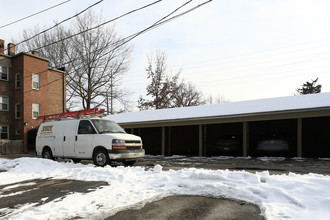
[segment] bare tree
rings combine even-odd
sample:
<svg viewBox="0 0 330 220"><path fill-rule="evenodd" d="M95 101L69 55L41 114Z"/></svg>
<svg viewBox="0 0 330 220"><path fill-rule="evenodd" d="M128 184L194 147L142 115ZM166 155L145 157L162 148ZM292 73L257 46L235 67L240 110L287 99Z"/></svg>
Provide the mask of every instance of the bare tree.
<svg viewBox="0 0 330 220"><path fill-rule="evenodd" d="M66 35L66 31L62 26L58 26L53 29L43 33L44 34L38 34L43 30L37 25L32 29L23 30L22 39L28 39L32 38L31 40L27 41L22 44L18 46L18 50L25 51L25 52L37 50L42 58L44 57L50 60L49 65L51 67L62 67L62 65L68 61L65 55L64 50L67 46L68 41L61 41ZM46 48L45 45L49 45Z"/></svg>
<svg viewBox="0 0 330 220"><path fill-rule="evenodd" d="M183 80L182 82L175 94L174 104L176 107L180 107L195 106L206 104L206 101L203 100L203 96L202 93L197 90L196 86L189 82L185 83Z"/></svg>
<svg viewBox="0 0 330 220"><path fill-rule="evenodd" d="M147 78L151 80L147 87L147 96L151 96L150 101L142 97L138 100L138 106L140 110L155 109L192 106L204 104L204 102L202 99L202 94L197 90L195 86L190 83L186 83L184 80L180 80L180 72L173 75L167 74L167 57L165 53L161 51L157 51L155 56L148 56Z"/></svg>
<svg viewBox="0 0 330 220"><path fill-rule="evenodd" d="M51 32L47 32L25 43L24 47L27 51L42 47L40 51L42 56L49 58L55 67L60 67L64 65L67 67L67 105L72 108L82 106L85 110L94 107L108 107L108 113L114 113L114 103L120 106L118 111L123 111L127 108L129 92L119 86L122 78L129 67L129 56L133 47L122 44L122 39L116 33L113 27L108 27L99 24L104 22L102 16L98 16L90 10L82 16L77 17L70 27L59 26ZM23 35L25 39L40 31L37 28L33 31L25 31ZM58 42L53 44L50 42Z"/></svg>
<svg viewBox="0 0 330 220"><path fill-rule="evenodd" d="M205 103L208 104L216 104L227 103L231 102L231 101L227 99L223 96L219 94L215 97L211 96L211 95L206 98Z"/></svg>
<svg viewBox="0 0 330 220"><path fill-rule="evenodd" d="M157 51L155 56L151 55L147 57L148 59L147 78L151 80L150 84L147 87L147 96L151 96L152 98L151 100L147 100L141 97L138 102L138 106L140 110L144 110L153 108L157 109L168 108L170 107L170 101L173 95L173 91L172 90L176 89L177 85L176 86L179 76L180 72L173 76L168 76L167 73L167 64L166 66L167 57L165 53L161 51Z"/></svg>
<svg viewBox="0 0 330 220"><path fill-rule="evenodd" d="M317 82L319 78L314 79L316 80L311 80L311 82L308 81L304 83L301 87L296 89L297 95L313 94L320 93L321 91L322 85L318 84L317 83Z"/></svg>

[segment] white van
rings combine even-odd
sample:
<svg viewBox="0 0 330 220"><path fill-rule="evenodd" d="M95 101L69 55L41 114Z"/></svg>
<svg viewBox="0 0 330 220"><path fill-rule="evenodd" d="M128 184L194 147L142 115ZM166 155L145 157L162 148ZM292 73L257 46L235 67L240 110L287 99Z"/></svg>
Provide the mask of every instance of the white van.
<svg viewBox="0 0 330 220"><path fill-rule="evenodd" d="M119 125L112 121L99 118L90 119L88 118L80 118L76 119L72 119L44 122L41 124L38 130L36 141L36 151L38 156L51 159L58 158L70 158L75 162L79 162L83 159L93 159L95 165L100 166L104 166L111 163L113 161L119 161L126 165L133 165L137 159L144 157L145 153L144 149L142 149L142 141L140 137L131 134L127 134Z"/></svg>

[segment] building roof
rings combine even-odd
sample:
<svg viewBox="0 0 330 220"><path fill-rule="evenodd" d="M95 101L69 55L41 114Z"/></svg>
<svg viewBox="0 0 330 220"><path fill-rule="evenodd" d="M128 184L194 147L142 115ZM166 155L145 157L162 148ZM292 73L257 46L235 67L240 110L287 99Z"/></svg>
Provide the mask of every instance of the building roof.
<svg viewBox="0 0 330 220"><path fill-rule="evenodd" d="M330 93L320 93L318 94L304 95L284 97L263 99L219 104L207 105L188 107L153 110L135 112L131 112L107 116L107 119L113 120L120 124L132 124L153 123L178 120L193 120L209 118L233 117L269 113L277 113L290 112L305 111L317 109L330 109Z"/></svg>

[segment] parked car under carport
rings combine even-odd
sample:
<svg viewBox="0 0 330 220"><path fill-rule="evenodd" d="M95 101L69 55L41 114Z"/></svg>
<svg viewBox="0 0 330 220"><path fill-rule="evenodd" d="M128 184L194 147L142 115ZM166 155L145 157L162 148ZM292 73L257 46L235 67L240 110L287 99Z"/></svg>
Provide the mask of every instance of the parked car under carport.
<svg viewBox="0 0 330 220"><path fill-rule="evenodd" d="M236 135L224 135L219 138L213 150L213 155L224 156L239 156L241 155L242 147L240 138Z"/></svg>
<svg viewBox="0 0 330 220"><path fill-rule="evenodd" d="M270 135L272 136L266 136L260 139L259 140L257 144L257 153L259 156L262 155L266 155L270 154L274 155L281 154L285 155L286 154L290 151L290 147L288 139L284 136L279 135L275 134Z"/></svg>

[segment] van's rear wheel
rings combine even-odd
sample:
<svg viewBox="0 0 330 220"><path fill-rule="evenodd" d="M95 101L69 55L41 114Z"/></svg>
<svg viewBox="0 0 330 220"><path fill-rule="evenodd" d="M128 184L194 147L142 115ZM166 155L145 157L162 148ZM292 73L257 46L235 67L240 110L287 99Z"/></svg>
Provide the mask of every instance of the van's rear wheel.
<svg viewBox="0 0 330 220"><path fill-rule="evenodd" d="M42 158L54 160L54 158L51 150L47 147L47 148L44 149L42 153Z"/></svg>
<svg viewBox="0 0 330 220"><path fill-rule="evenodd" d="M96 166L100 166L104 167L105 166L109 163L110 163L110 160L108 154L105 150L101 149L97 150L94 154L93 159L94 163Z"/></svg>
<svg viewBox="0 0 330 220"><path fill-rule="evenodd" d="M80 163L81 161L81 159L72 158L74 159L71 160L75 163Z"/></svg>

